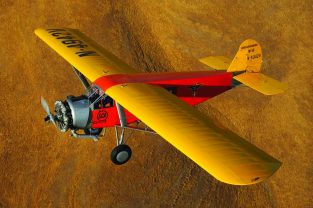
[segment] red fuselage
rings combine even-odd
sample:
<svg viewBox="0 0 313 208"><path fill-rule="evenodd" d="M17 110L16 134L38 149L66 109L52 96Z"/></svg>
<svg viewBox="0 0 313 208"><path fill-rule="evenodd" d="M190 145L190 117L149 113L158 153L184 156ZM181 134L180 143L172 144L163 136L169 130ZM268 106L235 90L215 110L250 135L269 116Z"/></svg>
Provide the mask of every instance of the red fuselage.
<svg viewBox="0 0 313 208"><path fill-rule="evenodd" d="M102 77L95 81L95 84L105 91L107 89L112 86L125 83L143 83L157 85L167 90L178 97L185 102L192 106L201 103L230 89L233 87L232 77L233 77L232 73L217 71L203 71L199 72L178 72L145 74L111 75ZM112 106L107 107L103 107L92 111L92 128L98 128L111 127L120 124L119 118L115 103L114 101ZM132 123L138 120L137 118L125 109L126 119L128 124Z"/></svg>

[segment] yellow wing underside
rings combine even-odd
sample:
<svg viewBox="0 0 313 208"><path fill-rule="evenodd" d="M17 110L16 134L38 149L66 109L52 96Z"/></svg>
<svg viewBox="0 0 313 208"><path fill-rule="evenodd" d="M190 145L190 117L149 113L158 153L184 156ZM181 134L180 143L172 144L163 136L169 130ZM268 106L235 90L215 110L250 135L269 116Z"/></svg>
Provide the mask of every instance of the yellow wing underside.
<svg viewBox="0 0 313 208"><path fill-rule="evenodd" d="M45 42L74 67L76 68L83 74L93 83L97 78L108 75L115 74L135 73L139 71L137 71L106 50L95 42L82 33L78 30L66 28L46 29L42 29L40 28L35 30L35 34L41 38Z"/></svg>
<svg viewBox="0 0 313 208"><path fill-rule="evenodd" d="M215 124L195 109L160 87L141 83L127 83L129 84L117 85L109 88L106 93L146 124L179 150L199 165L217 179L223 182L236 185L246 185L260 182L272 175L280 166L280 162L237 135L231 132L219 129Z"/></svg>

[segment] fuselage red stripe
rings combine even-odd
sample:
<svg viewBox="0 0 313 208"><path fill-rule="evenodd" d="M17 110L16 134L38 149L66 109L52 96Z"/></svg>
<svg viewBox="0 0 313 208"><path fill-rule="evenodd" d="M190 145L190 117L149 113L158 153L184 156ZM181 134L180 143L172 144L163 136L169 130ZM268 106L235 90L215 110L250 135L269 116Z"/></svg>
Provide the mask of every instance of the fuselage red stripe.
<svg viewBox="0 0 313 208"><path fill-rule="evenodd" d="M95 82L104 92L109 88L116 85L130 83L145 83L157 85L191 85L200 84L208 86L232 86L232 73L215 71L202 71L200 72L180 72L158 73L149 73L127 74L117 74L105 76L98 78Z"/></svg>

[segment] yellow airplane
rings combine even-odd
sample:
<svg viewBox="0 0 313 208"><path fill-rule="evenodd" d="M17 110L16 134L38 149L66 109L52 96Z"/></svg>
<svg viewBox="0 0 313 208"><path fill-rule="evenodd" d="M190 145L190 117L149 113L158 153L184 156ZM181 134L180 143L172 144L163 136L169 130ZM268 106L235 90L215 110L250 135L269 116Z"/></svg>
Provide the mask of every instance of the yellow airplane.
<svg viewBox="0 0 313 208"><path fill-rule="evenodd" d="M248 185L258 183L271 176L281 166L281 162L232 132L218 127L209 119L192 107L241 84L248 86L266 95L272 95L283 92L287 88L285 84L259 73L262 61L262 53L260 45L254 40L248 39L241 44L237 53L233 60L220 56L213 56L200 59L201 62L217 70L215 71L153 73L141 73L131 67L90 39L78 30L66 28L53 28L49 29L36 29L35 33L45 42L71 64L75 72L87 90L86 94L79 96L68 96L65 101L55 101L55 108L56 115L52 114L45 100L41 97L41 103L47 114L46 121L51 122L60 130L64 132L70 129L71 135L77 138L91 138L97 141L103 128L115 126L117 145L112 151L111 160L118 165L126 163L131 156L132 152L129 146L125 144L125 130L129 129L157 133L214 177L222 182L235 185ZM150 127L144 128L135 126L140 120ZM84 130L84 134L77 133L79 129ZM94 84L90 85L86 78Z"/></svg>

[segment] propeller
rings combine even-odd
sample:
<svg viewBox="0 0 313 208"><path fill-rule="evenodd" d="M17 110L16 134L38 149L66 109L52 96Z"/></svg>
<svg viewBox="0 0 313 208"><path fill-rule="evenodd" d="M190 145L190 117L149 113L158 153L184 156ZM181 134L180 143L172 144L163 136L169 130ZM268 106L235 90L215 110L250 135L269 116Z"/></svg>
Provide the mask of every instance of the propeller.
<svg viewBox="0 0 313 208"><path fill-rule="evenodd" d="M47 120L51 121L57 128L56 122L53 115L51 113L48 105L45 99L41 96L41 104L48 116L45 118L45 121L49 121Z"/></svg>

